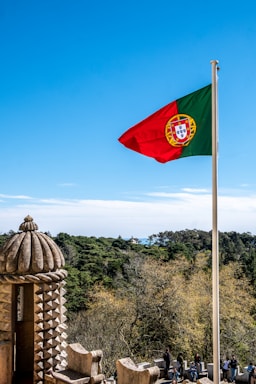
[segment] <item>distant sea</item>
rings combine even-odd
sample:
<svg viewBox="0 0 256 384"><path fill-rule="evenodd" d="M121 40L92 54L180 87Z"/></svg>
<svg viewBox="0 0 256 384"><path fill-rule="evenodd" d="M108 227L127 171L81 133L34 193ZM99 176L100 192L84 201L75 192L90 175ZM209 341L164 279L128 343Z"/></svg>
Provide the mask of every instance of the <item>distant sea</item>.
<svg viewBox="0 0 256 384"><path fill-rule="evenodd" d="M140 238L138 239L140 244L148 245L149 243L149 242L148 238Z"/></svg>
<svg viewBox="0 0 256 384"><path fill-rule="evenodd" d="M149 243L149 242L148 238L138 238L134 237L134 239L138 240L139 244L148 245ZM124 240L131 240L131 238L124 238Z"/></svg>

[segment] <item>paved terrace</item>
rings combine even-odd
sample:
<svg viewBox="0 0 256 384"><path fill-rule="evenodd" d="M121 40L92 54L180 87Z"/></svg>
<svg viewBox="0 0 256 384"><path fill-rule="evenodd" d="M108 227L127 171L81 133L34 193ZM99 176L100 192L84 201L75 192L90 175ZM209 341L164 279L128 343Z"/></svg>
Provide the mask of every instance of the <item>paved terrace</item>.
<svg viewBox="0 0 256 384"><path fill-rule="evenodd" d="M197 384L213 384L213 381L212 381L206 377L198 380L197 379ZM171 384L172 382L171 380L165 379L162 378L162 379L157 380L156 384ZM187 380L180 381L181 384L193 384L192 382L186 379ZM222 380L221 383L224 383Z"/></svg>

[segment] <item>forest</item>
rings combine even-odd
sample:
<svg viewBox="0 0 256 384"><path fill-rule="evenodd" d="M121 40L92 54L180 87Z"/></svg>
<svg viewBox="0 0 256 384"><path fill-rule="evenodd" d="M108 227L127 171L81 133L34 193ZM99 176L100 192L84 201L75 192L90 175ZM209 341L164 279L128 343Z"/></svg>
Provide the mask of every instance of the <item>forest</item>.
<svg viewBox="0 0 256 384"><path fill-rule="evenodd" d="M189 362L198 351L205 363L212 362L212 311L211 248L212 236L211 232L186 229L178 232L167 231L152 235L143 243L138 239L133 239L74 236L62 232L53 238L60 248L65 258L68 275L66 282L66 302L68 321L68 342L79 342L88 350L103 349L103 370L108 376L114 373L116 359L129 356L136 362L149 361L161 357L165 347L169 345L173 359L181 352ZM219 233L220 285L220 360L235 353L242 368L251 361L256 363L256 286L255 282L256 262L256 237L249 233L226 232ZM13 233L0 235L0 245Z"/></svg>

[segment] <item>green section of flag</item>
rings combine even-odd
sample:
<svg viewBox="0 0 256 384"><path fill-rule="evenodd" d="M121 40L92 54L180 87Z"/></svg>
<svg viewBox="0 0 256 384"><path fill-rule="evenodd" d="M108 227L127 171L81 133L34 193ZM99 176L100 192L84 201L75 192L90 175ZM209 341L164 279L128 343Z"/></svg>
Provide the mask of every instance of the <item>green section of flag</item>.
<svg viewBox="0 0 256 384"><path fill-rule="evenodd" d="M186 114L190 116L195 120L196 126L196 133L194 137L191 141L188 146L183 147L182 153L179 157L183 157L199 155L212 155L212 118L211 97L212 89L211 84L201 89L179 99L177 99L178 113L182 113Z"/></svg>

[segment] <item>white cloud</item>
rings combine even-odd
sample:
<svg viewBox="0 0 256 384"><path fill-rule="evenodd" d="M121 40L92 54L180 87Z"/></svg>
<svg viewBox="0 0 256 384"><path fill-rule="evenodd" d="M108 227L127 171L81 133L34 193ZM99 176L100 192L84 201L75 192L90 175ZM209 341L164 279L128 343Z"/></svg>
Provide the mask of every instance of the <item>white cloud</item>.
<svg viewBox="0 0 256 384"><path fill-rule="evenodd" d="M24 201L24 197L20 196L19 201L14 204L1 204L0 217L0 234L12 230L17 231L24 218L28 214L32 216L42 232L48 231L53 235L63 232L75 235L114 237L120 236L125 237L146 237L166 230L199 229L209 231L212 226L212 202L210 193L183 193L166 194L156 193L146 194L152 197L151 201L95 200L35 199ZM218 200L219 231L256 232L255 218L256 214L256 196L237 196L219 195ZM12 200L14 196L4 196Z"/></svg>
<svg viewBox="0 0 256 384"><path fill-rule="evenodd" d="M184 188L182 189L184 192L193 193L209 193L210 191L204 188Z"/></svg>
<svg viewBox="0 0 256 384"><path fill-rule="evenodd" d="M14 195L0 194L0 198L5 199L20 199L24 200L22 199L26 200L33 199L29 196L23 195Z"/></svg>

